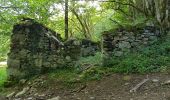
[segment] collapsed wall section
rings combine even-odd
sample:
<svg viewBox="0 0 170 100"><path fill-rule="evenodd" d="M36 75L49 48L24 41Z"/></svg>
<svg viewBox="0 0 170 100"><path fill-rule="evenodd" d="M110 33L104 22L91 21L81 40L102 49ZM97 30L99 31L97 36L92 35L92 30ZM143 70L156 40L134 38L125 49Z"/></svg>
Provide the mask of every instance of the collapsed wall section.
<svg viewBox="0 0 170 100"><path fill-rule="evenodd" d="M103 65L107 65L109 60L112 60L112 57L120 57L125 55L129 53L130 52L137 51L147 46L151 45L157 41L160 36L160 30L157 28L153 26L146 26L146 27L138 29L134 29L135 31L131 30L133 31L122 30L118 30L114 32L103 32L102 37L102 45L103 61Z"/></svg>

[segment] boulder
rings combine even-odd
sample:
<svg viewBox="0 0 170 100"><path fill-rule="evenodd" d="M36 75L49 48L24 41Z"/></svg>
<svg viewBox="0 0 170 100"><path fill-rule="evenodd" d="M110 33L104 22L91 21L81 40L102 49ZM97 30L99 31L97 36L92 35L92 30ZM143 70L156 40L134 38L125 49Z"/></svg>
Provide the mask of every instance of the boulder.
<svg viewBox="0 0 170 100"><path fill-rule="evenodd" d="M115 56L119 57L123 55L123 52L121 51L115 51L114 53L114 57Z"/></svg>
<svg viewBox="0 0 170 100"><path fill-rule="evenodd" d="M131 48L131 44L129 42L125 41L121 41L120 43L119 41L119 48L123 49L126 48Z"/></svg>

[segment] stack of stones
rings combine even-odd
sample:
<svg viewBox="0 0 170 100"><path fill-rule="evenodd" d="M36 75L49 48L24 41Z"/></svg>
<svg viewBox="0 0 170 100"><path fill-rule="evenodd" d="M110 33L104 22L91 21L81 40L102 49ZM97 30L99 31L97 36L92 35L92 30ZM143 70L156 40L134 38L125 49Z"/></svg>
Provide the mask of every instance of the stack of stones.
<svg viewBox="0 0 170 100"><path fill-rule="evenodd" d="M64 48L65 46L65 52L66 60L69 59L71 59L71 61L76 60L77 60L81 57L94 56L96 52L98 52L100 50L99 45L99 43L91 41L92 40L84 39L80 40L76 39L70 39L66 41L65 40L64 46L65 44Z"/></svg>
<svg viewBox="0 0 170 100"><path fill-rule="evenodd" d="M160 34L159 28L158 30L156 27L150 26L146 26L146 27L142 29L138 29L137 31L130 31L130 32L125 30L117 31L113 34L114 33L105 32L103 33L102 40L102 50L104 57L105 58L107 59L113 56L119 57L133 50L137 50L142 47L145 46L150 45L157 41L158 38ZM137 32L139 33L136 33Z"/></svg>
<svg viewBox="0 0 170 100"><path fill-rule="evenodd" d="M63 56L61 52L62 48L60 41L62 41L60 36L59 35L57 36L55 32L40 24L34 21L35 20L27 19L29 20L25 20L18 24L13 26L13 33L11 37L10 53L8 53L8 59L7 63L8 65L8 70L7 68L8 75L11 80L18 78L18 79L30 75L40 73L44 71L49 68L53 68L60 67L64 62Z"/></svg>
<svg viewBox="0 0 170 100"><path fill-rule="evenodd" d="M94 56L96 52L100 51L100 43L91 41L92 40L84 39L82 40L81 41L81 57Z"/></svg>

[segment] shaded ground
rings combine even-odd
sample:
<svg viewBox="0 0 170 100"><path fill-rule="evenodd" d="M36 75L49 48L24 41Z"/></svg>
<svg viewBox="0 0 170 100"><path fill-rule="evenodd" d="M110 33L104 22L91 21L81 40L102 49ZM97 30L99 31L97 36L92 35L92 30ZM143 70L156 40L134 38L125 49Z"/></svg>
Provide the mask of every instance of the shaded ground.
<svg viewBox="0 0 170 100"><path fill-rule="evenodd" d="M54 99L57 100L170 100L170 85L160 85L163 83L168 80L170 80L170 74L161 73L154 73L156 74L142 75L134 75L136 74L130 75L124 75L116 74L108 75L97 81L92 81L84 83L80 82L75 82L67 84L60 82L56 80L50 80L48 76L42 76L37 78L30 82L27 82L24 86L20 83L19 87L8 88L7 90L11 92L9 92L10 94L13 91L17 92L21 91L24 87L30 87L29 91L17 98L22 98L20 99L16 99L12 98L11 100L48 100L46 99L56 97L61 99ZM129 92L130 90L144 79L146 79L147 75L149 79L143 86L142 86L138 89L136 93L131 93Z"/></svg>

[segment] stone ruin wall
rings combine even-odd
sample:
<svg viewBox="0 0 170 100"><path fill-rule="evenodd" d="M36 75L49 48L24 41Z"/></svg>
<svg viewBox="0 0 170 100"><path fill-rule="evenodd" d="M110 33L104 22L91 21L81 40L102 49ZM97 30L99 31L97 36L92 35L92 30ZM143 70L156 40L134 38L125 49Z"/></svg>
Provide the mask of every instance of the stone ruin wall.
<svg viewBox="0 0 170 100"><path fill-rule="evenodd" d="M107 60L109 60L113 57L119 57L125 55L130 52L133 53L133 51L136 51L143 47L145 47L151 45L157 41L160 36L160 29L157 28L153 26L146 26L146 27L138 29L136 29L129 31L125 30L121 30L121 29L114 32L107 32L107 31L102 34L102 46L103 60L103 64L104 66L107 62Z"/></svg>
<svg viewBox="0 0 170 100"><path fill-rule="evenodd" d="M17 77L19 78L20 77L32 74L39 73L47 68L52 67L59 67L58 65L62 63L63 63L63 61L62 56L60 52L62 48L61 47L59 43L53 38L51 37L61 38L58 36L56 36L55 32L54 32L40 24L36 22L28 21L23 21L22 23L18 24L13 27L13 33L11 37L10 53L8 55L8 59L7 61L8 67L7 71L10 78Z"/></svg>
<svg viewBox="0 0 170 100"><path fill-rule="evenodd" d="M109 60L112 56L119 57L125 55L130 52L139 50L143 47L145 47L151 45L157 41L160 36L160 30L157 28L153 26L146 26L146 27L132 31L122 30L118 30L113 33L109 32L104 32L102 35L102 45L103 61L104 61L103 63L105 64L105 61Z"/></svg>
<svg viewBox="0 0 170 100"><path fill-rule="evenodd" d="M60 35L48 28L39 23L34 21L35 20L24 20L26 21L22 21L18 24L14 25L13 29L13 33L11 36L11 40L10 51L8 54L8 58L7 63L8 65L7 72L9 80L21 79L22 78L32 75L40 73L45 72L49 69L57 68L62 67L66 65L66 63L70 63L75 61L80 58L79 57L91 55L95 53L95 51L99 49L97 44L94 42L87 40L81 40L71 39L67 41L63 41L60 36Z"/></svg>
<svg viewBox="0 0 170 100"><path fill-rule="evenodd" d="M101 44L84 39L82 40L74 39L70 39L66 41L63 41L59 34L58 34L50 29L37 22L33 20L26 20L24 21L23 21L18 24L14 25L13 29L13 33L11 36L11 43L10 47L11 47L10 51L8 54L8 58L7 62L8 66L7 70L8 78L11 80L19 79L32 75L40 73L45 72L49 69L53 69L60 68L65 66L68 67L70 63L71 65L75 64L77 60L81 57L85 57L93 55L95 55L96 52L100 50L100 45L101 47L104 58L103 56L103 64L109 60L109 58L114 57L112 56L119 57L125 55L129 52L138 50L143 47L150 45L157 41L160 33L159 29L154 28L156 27L148 26L142 29L138 29L137 31L133 31L119 30L115 31L114 34L110 32L104 32L102 35L102 39Z"/></svg>

